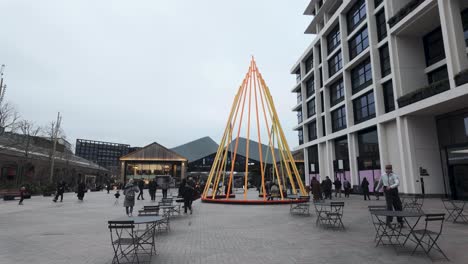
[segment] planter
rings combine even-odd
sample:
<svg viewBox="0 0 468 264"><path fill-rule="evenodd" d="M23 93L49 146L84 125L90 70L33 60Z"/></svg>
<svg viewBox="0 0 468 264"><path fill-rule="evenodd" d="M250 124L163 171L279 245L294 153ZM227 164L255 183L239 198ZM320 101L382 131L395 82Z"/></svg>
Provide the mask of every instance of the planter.
<svg viewBox="0 0 468 264"><path fill-rule="evenodd" d="M443 81L436 82L430 85L425 87L409 93L397 99L397 103L400 108L408 105L422 100L443 92L449 90L450 86L448 80L441 80Z"/></svg>
<svg viewBox="0 0 468 264"><path fill-rule="evenodd" d="M390 27L393 27L395 25L425 1L426 0L413 0L400 9L394 16L387 20Z"/></svg>
<svg viewBox="0 0 468 264"><path fill-rule="evenodd" d="M468 69L457 74L454 78L456 86L460 86L465 84L468 83Z"/></svg>

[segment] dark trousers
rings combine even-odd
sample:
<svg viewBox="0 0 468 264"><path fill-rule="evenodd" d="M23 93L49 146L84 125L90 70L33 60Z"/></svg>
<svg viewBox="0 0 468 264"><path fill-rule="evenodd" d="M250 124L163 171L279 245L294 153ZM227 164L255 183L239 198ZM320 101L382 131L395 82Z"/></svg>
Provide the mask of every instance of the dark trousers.
<svg viewBox="0 0 468 264"><path fill-rule="evenodd" d="M369 191L368 190L364 190L363 192L364 196L364 200L368 200L366 199L371 200L370 198Z"/></svg>
<svg viewBox="0 0 468 264"><path fill-rule="evenodd" d="M387 209L388 210L392 211L393 210L398 211L402 211L402 205L401 201L399 197L398 189L389 189L384 191L386 201ZM393 217L387 217L387 223L391 223L393 219ZM401 217L397 217L397 221L400 223L404 223Z"/></svg>
<svg viewBox="0 0 468 264"><path fill-rule="evenodd" d="M184 199L184 213L187 213L187 209L189 209L192 213L192 200L190 199Z"/></svg>
<svg viewBox="0 0 468 264"><path fill-rule="evenodd" d="M59 196L62 198L60 200L62 203L63 199L63 193L61 193L57 192L56 197L55 195L54 201L57 201Z"/></svg>
<svg viewBox="0 0 468 264"><path fill-rule="evenodd" d="M137 200L141 199L140 198L140 196L142 200L144 200L143 193L143 189L140 189L139 195L137 196Z"/></svg>
<svg viewBox="0 0 468 264"><path fill-rule="evenodd" d="M345 197L349 197L350 193L350 189L348 188L346 188L344 189Z"/></svg>
<svg viewBox="0 0 468 264"><path fill-rule="evenodd" d="M20 198L19 204L23 204L22 203L24 199L23 193L22 195L21 193Z"/></svg>
<svg viewBox="0 0 468 264"><path fill-rule="evenodd" d="M155 201L156 197L155 199L156 195L156 190L152 190L150 191L149 191L151 198L152 201Z"/></svg>
<svg viewBox="0 0 468 264"><path fill-rule="evenodd" d="M163 197L163 198L167 198L167 189L162 189Z"/></svg>
<svg viewBox="0 0 468 264"><path fill-rule="evenodd" d="M341 197L341 188L337 188L336 190L335 188L335 197L339 196L337 195L339 194L340 199Z"/></svg>

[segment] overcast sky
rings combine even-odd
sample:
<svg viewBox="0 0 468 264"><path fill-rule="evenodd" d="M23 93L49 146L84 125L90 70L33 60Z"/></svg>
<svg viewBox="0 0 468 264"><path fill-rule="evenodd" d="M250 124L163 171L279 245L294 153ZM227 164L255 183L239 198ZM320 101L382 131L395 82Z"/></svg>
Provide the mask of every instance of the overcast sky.
<svg viewBox="0 0 468 264"><path fill-rule="evenodd" d="M56 118L57 110L63 114L62 125L70 142L74 144L77 137L143 146L155 141L167 147L173 147L204 136L209 136L219 143L233 98L248 69L250 56L254 55L264 78L269 86L290 146L298 146L297 133L291 129L298 121L291 109L296 102L296 95L290 92L296 78L288 72L312 40L312 36L302 34L311 18L302 15L308 0L196 0L54 0L0 0L0 64L6 64L5 78L8 88L5 99L13 103L23 118L43 126Z"/></svg>

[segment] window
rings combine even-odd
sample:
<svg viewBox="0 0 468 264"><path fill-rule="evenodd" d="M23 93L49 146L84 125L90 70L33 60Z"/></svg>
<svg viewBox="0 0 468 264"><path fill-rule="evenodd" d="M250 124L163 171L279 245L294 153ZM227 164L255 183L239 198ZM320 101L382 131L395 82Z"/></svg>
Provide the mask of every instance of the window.
<svg viewBox="0 0 468 264"><path fill-rule="evenodd" d="M323 91L320 92L321 104L321 111L323 114L324 110L324 100Z"/></svg>
<svg viewBox="0 0 468 264"><path fill-rule="evenodd" d="M344 97L344 87L343 80L341 79L331 84L330 89L330 105L333 106L342 101L343 101Z"/></svg>
<svg viewBox="0 0 468 264"><path fill-rule="evenodd" d="M315 120L308 124L308 141L312 141L316 139L317 139L317 133L316 122Z"/></svg>
<svg viewBox="0 0 468 264"><path fill-rule="evenodd" d="M379 157L379 153L378 138L377 130L374 126L373 128L358 132L358 142L359 156L362 157L374 157L378 158Z"/></svg>
<svg viewBox="0 0 468 264"><path fill-rule="evenodd" d="M385 112L387 113L392 111L395 110L395 105L393 92L393 88L392 81L388 81L382 85L383 91L384 100Z"/></svg>
<svg viewBox="0 0 468 264"><path fill-rule="evenodd" d="M356 124L373 118L375 117L375 108L374 95L372 91L358 98L353 101L355 122Z"/></svg>
<svg viewBox="0 0 468 264"><path fill-rule="evenodd" d="M382 5L383 1L383 0L374 0L374 3L376 9L381 3Z"/></svg>
<svg viewBox="0 0 468 264"><path fill-rule="evenodd" d="M298 124L300 124L303 120L302 115L302 111L298 111L297 116L298 120Z"/></svg>
<svg viewBox="0 0 468 264"><path fill-rule="evenodd" d="M319 65L322 61L321 46L320 44L319 44L317 47L318 51L319 63Z"/></svg>
<svg viewBox="0 0 468 264"><path fill-rule="evenodd" d="M443 66L429 73L428 74L428 80L429 84L432 84L436 82L443 81L447 80L448 78L447 66Z"/></svg>
<svg viewBox="0 0 468 264"><path fill-rule="evenodd" d="M316 114L315 99L315 98L307 102L307 116L310 117Z"/></svg>
<svg viewBox="0 0 468 264"><path fill-rule="evenodd" d="M465 137L466 135L468 138L468 117L465 117L464 120L465 133Z"/></svg>
<svg viewBox="0 0 468 264"><path fill-rule="evenodd" d="M468 8L464 10L461 15L462 15L462 22L464 33L465 42L467 47L468 47Z"/></svg>
<svg viewBox="0 0 468 264"><path fill-rule="evenodd" d="M325 116L322 116L321 120L322 118L322 130L323 136L326 136L326 127L325 120Z"/></svg>
<svg viewBox="0 0 468 264"><path fill-rule="evenodd" d="M329 72L329 77L331 77L332 76L342 68L342 57L341 52L336 53L333 57L332 56L328 62Z"/></svg>
<svg viewBox="0 0 468 264"><path fill-rule="evenodd" d="M319 162L318 145L315 145L308 148L307 149L309 165L309 169L310 173L319 173Z"/></svg>
<svg viewBox="0 0 468 264"><path fill-rule="evenodd" d="M382 78L386 76L391 73L391 68L389 51L388 44L386 44L379 49L380 59L381 72Z"/></svg>
<svg viewBox="0 0 468 264"><path fill-rule="evenodd" d="M332 119L332 128L333 132L339 131L340 130L346 128L346 118L345 107L343 106L339 108L331 113Z"/></svg>
<svg viewBox="0 0 468 264"><path fill-rule="evenodd" d="M368 34L367 27L366 27L356 34L349 42L349 49L350 57L351 61L354 58L363 51L369 46Z"/></svg>
<svg viewBox="0 0 468 264"><path fill-rule="evenodd" d="M307 80L306 85L306 94L307 98L308 98L314 94L314 80L313 78L309 78L311 79Z"/></svg>
<svg viewBox="0 0 468 264"><path fill-rule="evenodd" d="M366 60L362 62L353 69L351 71L352 91L354 93L363 89L372 84L372 76L371 69L370 58L367 58Z"/></svg>
<svg viewBox="0 0 468 264"><path fill-rule="evenodd" d="M365 0L358 0L351 8L347 15L348 33L349 34L354 29L365 19L366 15L366 9Z"/></svg>
<svg viewBox="0 0 468 264"><path fill-rule="evenodd" d="M303 138L303 130L301 129L297 131L299 132L298 133L299 145L302 145L304 143Z"/></svg>
<svg viewBox="0 0 468 264"><path fill-rule="evenodd" d="M297 83L298 83L302 80L301 79L300 69L299 69L295 72L296 78Z"/></svg>
<svg viewBox="0 0 468 264"><path fill-rule="evenodd" d="M298 92L297 95L297 103L300 104L298 103L302 102L302 97L301 92Z"/></svg>
<svg viewBox="0 0 468 264"><path fill-rule="evenodd" d="M311 55L306 59L305 63L306 73L310 72L313 68L313 56Z"/></svg>
<svg viewBox="0 0 468 264"><path fill-rule="evenodd" d="M323 79L322 68L319 69L320 87L319 88L323 87Z"/></svg>
<svg viewBox="0 0 468 264"><path fill-rule="evenodd" d="M328 54L329 54L339 46L340 42L340 37L339 24L328 34L327 38L327 42Z"/></svg>
<svg viewBox="0 0 468 264"><path fill-rule="evenodd" d="M445 58L445 54L442 35L441 29L440 27L435 30L429 33L423 37L424 49L426 61L426 65L429 66Z"/></svg>
<svg viewBox="0 0 468 264"><path fill-rule="evenodd" d="M379 42L383 40L387 35L387 28L385 14L384 10L381 10L380 12L376 14L376 24L377 28L378 40Z"/></svg>

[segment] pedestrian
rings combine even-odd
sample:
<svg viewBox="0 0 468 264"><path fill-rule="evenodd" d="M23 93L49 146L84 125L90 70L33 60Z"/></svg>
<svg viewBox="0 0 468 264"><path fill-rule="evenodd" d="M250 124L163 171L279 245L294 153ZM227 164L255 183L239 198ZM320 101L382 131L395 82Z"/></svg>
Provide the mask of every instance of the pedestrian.
<svg viewBox="0 0 468 264"><path fill-rule="evenodd" d="M137 200L140 200L140 196L142 201L143 200L144 200L143 194L144 184L145 184L143 180L139 180L141 181L138 181L139 195L137 196Z"/></svg>
<svg viewBox="0 0 468 264"><path fill-rule="evenodd" d="M332 182L328 176L326 176L326 179L324 181L324 185L325 199L332 199Z"/></svg>
<svg viewBox="0 0 468 264"><path fill-rule="evenodd" d="M369 183L365 176L361 183L361 188L364 196L364 200L370 200L369 191Z"/></svg>
<svg viewBox="0 0 468 264"><path fill-rule="evenodd" d="M64 181L62 181L57 184L56 195L54 199L53 198L53 202L57 202L59 195L61 198L60 202L63 202L63 197L65 190L66 185Z"/></svg>
<svg viewBox="0 0 468 264"><path fill-rule="evenodd" d="M107 190L107 194L109 194L111 189L111 184L109 180L107 183L107 188L106 188Z"/></svg>
<svg viewBox="0 0 468 264"><path fill-rule="evenodd" d="M18 204L19 205L23 205L24 196L26 191L26 187L25 186L21 186L19 190L20 196L20 200Z"/></svg>
<svg viewBox="0 0 468 264"><path fill-rule="evenodd" d="M341 191L342 183L338 177L336 177L335 182L334 180L333 184L335 188L335 197L339 196L337 195L339 194L340 199L341 197Z"/></svg>
<svg viewBox="0 0 468 264"><path fill-rule="evenodd" d="M343 188L344 186L345 197L349 198L351 187L351 183L345 178L344 177Z"/></svg>
<svg viewBox="0 0 468 264"><path fill-rule="evenodd" d="M165 177L161 180L163 180L161 186L163 197L163 198L167 198L167 194L169 186L169 183L167 182L169 179Z"/></svg>
<svg viewBox="0 0 468 264"><path fill-rule="evenodd" d="M383 187L387 208L389 210L402 211L402 204L399 195L398 188L400 183L398 174L393 173L392 165L390 164L385 166L385 173L381 177L377 186L376 190L379 191ZM400 227L403 227L403 219L400 217L396 217ZM390 225L393 219L390 215L386 220L387 225Z"/></svg>
<svg viewBox="0 0 468 264"><path fill-rule="evenodd" d="M123 193L125 195L124 206L126 208L126 212L127 216L132 216L133 210L133 208L135 204L135 193L139 192L139 188L138 187L134 185L133 179L129 179L128 183L127 184L124 188Z"/></svg>
<svg viewBox="0 0 468 264"><path fill-rule="evenodd" d="M86 184L85 186L84 182L80 182L78 185L77 192L77 196L80 201L83 201L85 193L86 193Z"/></svg>
<svg viewBox="0 0 468 264"><path fill-rule="evenodd" d="M151 201L155 201L156 200L155 196L156 198L156 193L157 185L156 178L154 178L149 182L148 186L148 190L150 195Z"/></svg>
<svg viewBox="0 0 468 264"><path fill-rule="evenodd" d="M190 211L190 214L192 214L192 203L194 195L194 186L192 185L193 183L189 180L190 181L186 181L184 178L181 183L182 187L183 186L182 190L182 194L184 201L184 214L187 214L187 209L191 210Z"/></svg>
<svg viewBox="0 0 468 264"><path fill-rule="evenodd" d="M313 177L310 184L314 202L321 200L321 186L316 177Z"/></svg>

